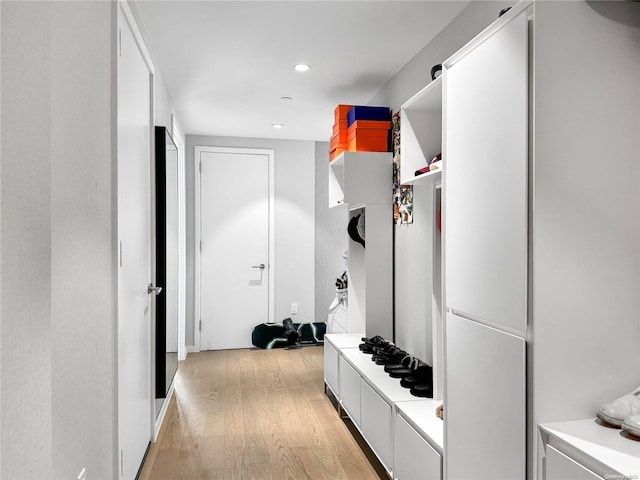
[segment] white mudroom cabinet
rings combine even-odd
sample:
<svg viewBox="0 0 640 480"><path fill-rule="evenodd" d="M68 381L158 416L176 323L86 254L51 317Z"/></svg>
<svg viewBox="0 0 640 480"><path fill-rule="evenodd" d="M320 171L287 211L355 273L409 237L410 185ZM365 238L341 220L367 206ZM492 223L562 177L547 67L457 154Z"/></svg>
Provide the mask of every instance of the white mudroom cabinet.
<svg viewBox="0 0 640 480"><path fill-rule="evenodd" d="M595 414L601 405L632 391L640 382L640 12L640 2L526 1L518 2L468 44L443 62L443 74L402 105L402 180L416 186L416 194L426 195L433 220L429 276L432 313L430 321L435 389L445 406L441 431L417 428L416 417L428 424L436 419L430 406L413 401L407 415L400 401L393 405L393 478L413 478L421 466L430 471L429 477L451 480L530 480L640 478L640 443L596 422ZM443 160L438 172L414 176L414 172L441 151ZM442 207L442 235L434 233L438 208ZM417 451L425 458L417 466L406 459L415 457ZM407 449L398 449L398 441L409 442ZM376 380L365 380L373 388Z"/></svg>

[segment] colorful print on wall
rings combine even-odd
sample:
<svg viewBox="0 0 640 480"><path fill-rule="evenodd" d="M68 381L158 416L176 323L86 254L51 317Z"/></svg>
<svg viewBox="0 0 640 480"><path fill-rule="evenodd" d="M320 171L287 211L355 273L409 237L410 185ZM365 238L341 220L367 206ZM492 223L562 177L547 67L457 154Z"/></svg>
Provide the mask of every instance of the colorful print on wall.
<svg viewBox="0 0 640 480"><path fill-rule="evenodd" d="M392 117L392 133L393 155L393 202L394 222L396 225L413 223L413 187L410 185L400 185L400 166L401 162L400 141L400 112L396 112Z"/></svg>

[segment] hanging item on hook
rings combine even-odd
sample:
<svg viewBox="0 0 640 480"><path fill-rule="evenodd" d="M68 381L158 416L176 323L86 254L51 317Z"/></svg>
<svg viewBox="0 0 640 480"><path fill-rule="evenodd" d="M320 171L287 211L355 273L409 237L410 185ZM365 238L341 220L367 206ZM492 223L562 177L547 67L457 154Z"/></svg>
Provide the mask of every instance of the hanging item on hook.
<svg viewBox="0 0 640 480"><path fill-rule="evenodd" d="M355 215L350 219L347 229L348 234L351 239L365 247L364 232L364 212L359 214ZM362 216L362 222L359 221Z"/></svg>

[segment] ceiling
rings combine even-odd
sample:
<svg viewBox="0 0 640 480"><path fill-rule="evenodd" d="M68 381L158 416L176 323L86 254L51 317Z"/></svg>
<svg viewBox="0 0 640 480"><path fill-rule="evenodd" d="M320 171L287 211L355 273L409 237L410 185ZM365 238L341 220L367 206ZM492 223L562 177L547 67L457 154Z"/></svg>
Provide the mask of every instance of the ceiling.
<svg viewBox="0 0 640 480"><path fill-rule="evenodd" d="M367 104L374 95L470 2L463 1L173 1L137 0L134 5L152 56L167 85L178 120L186 134L328 141L332 133L333 111L337 104ZM298 63L310 64L311 69L302 74L292 68ZM271 128L276 123L285 125L280 129ZM425 80L430 66L425 66Z"/></svg>

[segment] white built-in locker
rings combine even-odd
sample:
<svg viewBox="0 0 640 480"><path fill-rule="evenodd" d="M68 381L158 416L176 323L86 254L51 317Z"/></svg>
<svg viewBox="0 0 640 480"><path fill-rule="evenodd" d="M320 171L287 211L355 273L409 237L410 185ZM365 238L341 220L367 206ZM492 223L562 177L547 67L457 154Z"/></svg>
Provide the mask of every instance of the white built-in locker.
<svg viewBox="0 0 640 480"><path fill-rule="evenodd" d="M446 276L446 300L448 309L524 333L526 328L527 242L528 96L527 15L523 12L484 41L464 49L447 64L445 74L445 114Z"/></svg>
<svg viewBox="0 0 640 480"><path fill-rule="evenodd" d="M525 338L527 323L528 203L528 27L527 10L519 5L444 63L444 128L445 296L446 300L445 341L445 418L444 473L447 480L513 480L526 478L526 393Z"/></svg>

